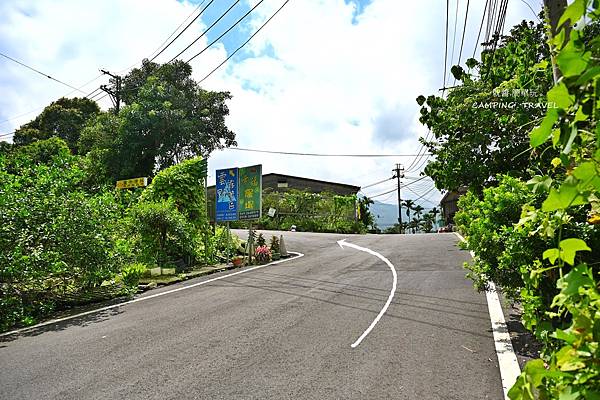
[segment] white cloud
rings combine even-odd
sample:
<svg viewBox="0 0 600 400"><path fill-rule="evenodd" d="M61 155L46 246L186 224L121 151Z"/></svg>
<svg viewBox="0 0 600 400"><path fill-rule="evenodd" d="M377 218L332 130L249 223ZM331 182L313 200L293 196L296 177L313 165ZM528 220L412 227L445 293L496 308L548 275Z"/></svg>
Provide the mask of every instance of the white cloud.
<svg viewBox="0 0 600 400"><path fill-rule="evenodd" d="M293 0L246 46L246 57L235 63L229 63L204 82L207 89L231 91L229 127L236 132L240 147L315 153L415 153L419 148L417 138L426 132L418 122L417 95L435 93L442 84L446 3L441 0L415 1L375 0L355 16L355 5L341 0ZM97 2L38 0L33 4L23 0L3 2L0 6L0 45L2 49L60 79L79 85L93 77L99 66L118 71L149 55L194 8L193 4L171 0L116 0ZM410 163L411 158L397 159L290 157L227 150L214 153L210 161L210 170L229 166L262 163L266 172L277 172L360 185L365 185L389 176L396 162ZM62 95L69 90L19 67L2 62L0 76L0 119L22 113ZM222 45L193 60L194 76L200 80L226 56ZM471 55L483 8L483 1L472 2L463 59ZM268 0L257 9L247 31L252 32L281 5L282 0ZM166 61L201 31L205 24L195 24L160 61ZM530 10L512 3L507 14L507 27L525 17L530 18ZM0 132L6 132L31 118L36 113L0 126ZM386 184L365 190L370 194L382 192L390 185ZM207 43L204 37L194 48L199 49ZM441 196L436 193L426 197L436 200ZM84 89L91 92L98 81ZM460 42L457 36L456 53Z"/></svg>

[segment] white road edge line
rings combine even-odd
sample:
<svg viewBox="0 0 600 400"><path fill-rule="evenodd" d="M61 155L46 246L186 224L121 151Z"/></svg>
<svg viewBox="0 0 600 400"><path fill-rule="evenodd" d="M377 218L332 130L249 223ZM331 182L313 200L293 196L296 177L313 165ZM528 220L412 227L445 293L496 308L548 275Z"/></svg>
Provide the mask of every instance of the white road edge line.
<svg viewBox="0 0 600 400"><path fill-rule="evenodd" d="M139 302L151 299L173 293L189 289L223 279L237 275L269 266L278 264L300 258L305 255L302 253L289 251L288 253L296 255L294 257L283 259L266 264L252 267L239 271L233 273L199 282L189 285L147 296L137 298L132 300L103 307L62 318L50 320L28 327L18 329L0 334L1 337L17 334L45 326L88 315Z"/></svg>
<svg viewBox="0 0 600 400"><path fill-rule="evenodd" d="M372 250L350 243L346 242L346 239L342 239L344 240L337 241L338 245L343 249L343 245L349 247L368 253L377 257L386 263L390 268L392 272L393 276L393 283L391 291L387 301L384 306L376 317L367 329L363 333L351 346L352 348L356 348L362 341L371 331L379 321L384 314L391 303L395 293L397 285L397 274L395 269L393 265L387 258L380 254Z"/></svg>
<svg viewBox="0 0 600 400"><path fill-rule="evenodd" d="M515 353L512 344L510 336L505 320L502 308L494 282L488 282L489 290L486 291L486 296L492 329L501 377L505 399L509 399L508 392L514 384L521 373L520 367ZM457 232L453 232L461 241L466 242L465 238ZM475 257L474 251L470 251L471 257Z"/></svg>

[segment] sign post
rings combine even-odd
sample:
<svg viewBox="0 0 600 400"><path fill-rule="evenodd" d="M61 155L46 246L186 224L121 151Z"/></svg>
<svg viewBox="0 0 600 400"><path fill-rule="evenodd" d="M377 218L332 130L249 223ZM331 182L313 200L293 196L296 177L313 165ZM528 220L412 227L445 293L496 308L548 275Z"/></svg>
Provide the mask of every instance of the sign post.
<svg viewBox="0 0 600 400"><path fill-rule="evenodd" d="M241 168L233 168L216 170L216 199L215 222L226 222L227 236L227 247L226 256L229 260L229 246L230 240L229 221L249 221L249 234L247 242L248 263L251 263L254 244L252 226L252 221L260 219L262 215L262 165L257 165Z"/></svg>
<svg viewBox="0 0 600 400"><path fill-rule="evenodd" d="M222 221L234 221L238 220L238 169L236 168L216 170L216 204L215 219L217 222Z"/></svg>
<svg viewBox="0 0 600 400"><path fill-rule="evenodd" d="M133 188L140 187L144 187L148 185L148 178L146 177L139 177L141 178L136 178L124 180L120 180L116 182L116 188L119 189Z"/></svg>
<svg viewBox="0 0 600 400"><path fill-rule="evenodd" d="M239 220L256 220L261 218L262 214L262 165L256 165L239 169Z"/></svg>
<svg viewBox="0 0 600 400"><path fill-rule="evenodd" d="M249 232L248 236L249 252L249 265L252 260L252 253L254 249L254 240L252 228L252 221L260 218L262 214L262 165L256 165L239 169L239 217L239 221L249 221Z"/></svg>

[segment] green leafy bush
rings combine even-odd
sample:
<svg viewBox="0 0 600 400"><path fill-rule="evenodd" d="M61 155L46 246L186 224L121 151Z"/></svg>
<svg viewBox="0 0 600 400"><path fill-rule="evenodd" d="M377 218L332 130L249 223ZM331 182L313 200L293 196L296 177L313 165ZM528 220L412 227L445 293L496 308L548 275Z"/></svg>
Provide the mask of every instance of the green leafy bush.
<svg viewBox="0 0 600 400"><path fill-rule="evenodd" d="M365 233L372 219L366 213L361 214L361 218L357 218L357 208L358 200L356 196L340 196L329 193L318 193L291 189L284 192L274 192L264 191L263 196L263 215L258 224L262 229L279 230L289 230L293 224L297 231L351 233ZM277 210L275 217L270 217L266 214L271 207ZM362 207L363 209L369 205L365 203Z"/></svg>
<svg viewBox="0 0 600 400"><path fill-rule="evenodd" d="M141 197L141 201L155 201L171 200L176 207L190 223L199 228L205 228L208 224L204 183L206 175L206 161L200 157L196 157L182 162L161 171L153 178L152 182L143 193Z"/></svg>
<svg viewBox="0 0 600 400"><path fill-rule="evenodd" d="M179 212L172 201L163 200L157 202L141 201L130 209L130 218L131 228L134 233L138 243L140 260L149 264L154 264L164 267L181 260L190 265L196 258L195 247L196 231L183 214Z"/></svg>
<svg viewBox="0 0 600 400"><path fill-rule="evenodd" d="M508 294L514 297L519 289L523 287L523 282L521 276L521 268L530 265L537 256L539 250L543 249L544 242L537 237L533 237L522 233L516 234L514 225L519 221L522 207L529 203L536 202L536 198L528 189L525 183L509 176L500 176L498 187L492 187L484 189L481 200L474 192L469 192L460 198L458 205L460 210L455 217L455 221L460 231L464 234L467 241L467 248L475 252L475 258L465 266L470 270L468 277L472 279L476 287L481 290L486 289L488 282L492 281Z"/></svg>
<svg viewBox="0 0 600 400"><path fill-rule="evenodd" d="M86 174L79 167L75 156L54 157L48 165L38 164L21 164L18 173L8 173L1 165L6 160L0 159L0 283L0 328L5 329L11 325L31 323L51 310L59 297L87 290L101 284L103 280L111 278L120 268L122 257L116 246L115 237L118 221L117 215L118 205L112 192L105 192L92 195L80 188Z"/></svg>
<svg viewBox="0 0 600 400"><path fill-rule="evenodd" d="M541 172L546 175L532 178L533 189L543 192L545 199L540 206L526 211L522 223L537 226L536 234L551 237L552 241L539 256L542 258L525 278L528 294L539 299L539 315L528 315L539 337L543 331L546 347L540 359L530 361L508 395L513 400L542 398L579 399L600 399L600 320L599 265L600 181L600 110L597 106L600 96L600 67L598 63L599 50L597 33L600 28L598 1L576 0L567 7L559 23L558 34L549 41L554 50L561 77L547 93L547 100L555 104L556 108L549 108L540 124L530 132L530 144L534 151L550 144L560 154ZM591 20L581 29L571 29L566 41L563 21L569 20L572 25L583 18ZM541 285L541 281L549 281L555 284L553 292ZM553 294L551 306L542 300Z"/></svg>
<svg viewBox="0 0 600 400"><path fill-rule="evenodd" d="M201 258L206 263L215 262L216 250L212 239L213 234L209 223L206 206L205 185L207 162L199 156L182 162L161 171L153 178L152 182L140 196L140 202L160 202L169 200L185 220L187 233L192 241L191 245L195 247L194 251L184 250L180 247L171 250L172 255L179 252L188 265Z"/></svg>
<svg viewBox="0 0 600 400"><path fill-rule="evenodd" d="M124 267L121 272L122 282L129 287L136 288L139 282L139 279L145 274L147 269L145 264L139 263L133 263Z"/></svg>
<svg viewBox="0 0 600 400"><path fill-rule="evenodd" d="M263 234L261 233L259 233L256 240L256 245L260 247L261 246L265 246L266 244L266 239L265 239Z"/></svg>
<svg viewBox="0 0 600 400"><path fill-rule="evenodd" d="M64 158L70 156L70 151L68 145L64 140L57 137L53 137L48 139L36 141L28 145L18 147L17 146L11 155L11 165L6 167L16 166L18 170L19 165L25 165L48 164L52 162L54 158Z"/></svg>

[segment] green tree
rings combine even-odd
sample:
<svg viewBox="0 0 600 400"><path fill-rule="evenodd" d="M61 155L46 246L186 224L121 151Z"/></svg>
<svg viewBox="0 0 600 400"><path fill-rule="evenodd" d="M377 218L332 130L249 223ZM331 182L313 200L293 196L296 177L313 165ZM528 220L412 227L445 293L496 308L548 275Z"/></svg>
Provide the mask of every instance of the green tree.
<svg viewBox="0 0 600 400"><path fill-rule="evenodd" d="M75 294L100 285L103 280L111 278L119 271L122 261L116 238L118 205L112 192L105 192L91 195L83 189L82 183L85 179L85 172L79 166L77 158L61 151L44 164L32 162L18 164L19 170L9 172L0 156L0 330L17 323L26 324L34 323L37 317L48 314L64 294ZM32 147L44 142L37 142L26 147ZM45 142L61 140L56 138ZM39 154L34 150L30 154Z"/></svg>
<svg viewBox="0 0 600 400"><path fill-rule="evenodd" d="M67 158L70 153L70 149L65 141L57 137L53 137L49 139L39 140L28 145L16 147L14 151L10 155L7 167L12 169L19 168L19 165L42 164L48 164L53 162L56 157L61 158L59 159Z"/></svg>
<svg viewBox="0 0 600 400"><path fill-rule="evenodd" d="M438 222L437 215L440 214L440 210L436 207L433 207L430 211L430 212L433 216L433 221L434 227Z"/></svg>
<svg viewBox="0 0 600 400"><path fill-rule="evenodd" d="M432 231L435 221L435 216L431 213L426 213L423 217L423 229L426 233L430 233Z"/></svg>
<svg viewBox="0 0 600 400"><path fill-rule="evenodd" d="M424 210L424 209L421 205L417 204L413 209L414 210L417 217L418 218L420 218Z"/></svg>
<svg viewBox="0 0 600 400"><path fill-rule="evenodd" d="M12 150L13 146L11 143L4 141L0 141L0 156L5 156L9 154Z"/></svg>
<svg viewBox="0 0 600 400"><path fill-rule="evenodd" d="M373 215L370 211L369 206L374 204L373 200L365 196L358 199L359 221L363 224L366 229L375 228L375 219Z"/></svg>
<svg viewBox="0 0 600 400"><path fill-rule="evenodd" d="M413 200L408 199L408 200L403 201L402 205L405 207L406 207L406 214L410 222L410 216L415 204ZM404 232L404 229L401 230Z"/></svg>
<svg viewBox="0 0 600 400"><path fill-rule="evenodd" d="M104 159L112 179L121 179L139 176L153 176L155 172L176 164L186 159L196 156L207 156L216 149L236 145L235 134L225 125L225 118L229 112L226 102L231 98L229 92L215 92L203 90L191 77L192 70L189 64L179 61L169 64L160 65L145 61L141 68L132 70L123 80L123 98L126 104L120 111L118 120L107 117L97 118L86 131L84 137L80 142L82 148L88 151L94 150L97 158Z"/></svg>
<svg viewBox="0 0 600 400"><path fill-rule="evenodd" d="M452 72L461 85L449 91L446 98L433 95L428 97L420 96L416 101L422 106L420 121L432 131L431 140L422 140L434 157L425 168L425 173L433 179L438 189L455 190L462 186L470 187L479 193L485 187L495 184L496 174L507 173L519 177L528 176L531 160L528 150L528 133L532 124L541 119L545 109L529 105L545 102L544 94L552 86L552 78L549 53L543 24L536 25L524 21L512 29L510 35L501 37L498 45L483 51L481 63L471 58L467 63L472 71L466 73L460 66L453 66ZM551 148L538 163L548 162L553 156ZM540 155L535 153L533 159L540 159Z"/></svg>
<svg viewBox="0 0 600 400"><path fill-rule="evenodd" d="M182 258L187 265L194 264L198 255L203 255L207 263L212 256L208 241L212 233L210 229L206 208L206 202L205 191L207 168L206 160L199 157L195 157L163 170L156 175L151 183L144 191L140 197L140 203L152 203L158 205L154 208L147 208L155 216L160 216L165 224L170 221L174 221L178 223L177 233L185 228L187 237L186 242L194 242L184 245L180 243L177 248L169 253L173 259ZM171 208L175 207L177 212L183 216L186 224L180 224L169 210L169 204L162 204L166 201L170 202ZM185 246L201 247L192 252ZM183 233L178 233L179 237L183 237ZM166 235L165 230L161 231Z"/></svg>
<svg viewBox="0 0 600 400"><path fill-rule="evenodd" d="M15 145L26 145L38 140L43 140L55 136L64 140L72 151L76 153L81 132L88 121L100 112L98 105L92 100L85 98L61 98L48 106L32 121L22 126L16 130L13 138Z"/></svg>

